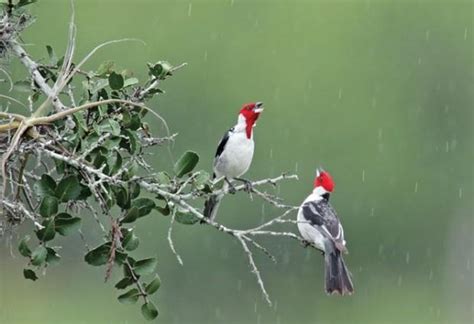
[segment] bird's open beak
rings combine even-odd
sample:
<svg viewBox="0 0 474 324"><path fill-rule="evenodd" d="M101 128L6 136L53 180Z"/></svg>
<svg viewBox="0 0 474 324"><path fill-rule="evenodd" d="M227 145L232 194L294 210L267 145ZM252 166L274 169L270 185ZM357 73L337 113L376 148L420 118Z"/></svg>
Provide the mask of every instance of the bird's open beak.
<svg viewBox="0 0 474 324"><path fill-rule="evenodd" d="M263 112L264 108L263 107L263 103L261 102L257 102L255 106L254 111L255 113L259 113Z"/></svg>
<svg viewBox="0 0 474 324"><path fill-rule="evenodd" d="M318 168L316 170L316 177L319 177L321 172L321 170L322 169Z"/></svg>

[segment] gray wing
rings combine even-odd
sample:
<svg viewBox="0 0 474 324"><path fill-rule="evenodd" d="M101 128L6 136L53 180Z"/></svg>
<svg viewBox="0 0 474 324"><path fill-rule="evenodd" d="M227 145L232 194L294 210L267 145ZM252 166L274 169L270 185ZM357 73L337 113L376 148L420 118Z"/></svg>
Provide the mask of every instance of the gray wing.
<svg viewBox="0 0 474 324"><path fill-rule="evenodd" d="M304 217L312 226L317 228L322 234L332 240L340 250L345 250L344 245L345 245L343 229L335 211L326 199L322 199L318 201L309 201L302 206L302 212Z"/></svg>
<svg viewBox="0 0 474 324"><path fill-rule="evenodd" d="M218 145L215 155L214 162L214 166L221 155L224 150L227 143L229 139L230 134L233 132L234 128L231 128L231 129L227 131L221 139ZM216 177L215 172L213 175L214 179Z"/></svg>

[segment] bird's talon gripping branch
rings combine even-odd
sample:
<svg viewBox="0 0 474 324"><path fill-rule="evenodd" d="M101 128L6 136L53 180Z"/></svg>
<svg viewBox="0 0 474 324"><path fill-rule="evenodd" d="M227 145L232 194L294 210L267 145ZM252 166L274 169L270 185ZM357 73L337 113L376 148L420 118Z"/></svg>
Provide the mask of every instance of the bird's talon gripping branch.
<svg viewBox="0 0 474 324"><path fill-rule="evenodd" d="M253 190L253 187L252 182L246 179L242 178L234 178L237 180L243 182L243 183L245 187L245 191L250 194Z"/></svg>
<svg viewBox="0 0 474 324"><path fill-rule="evenodd" d="M226 178L224 178L226 183L227 183L229 187L228 192L231 194L235 194L237 191L234 185Z"/></svg>

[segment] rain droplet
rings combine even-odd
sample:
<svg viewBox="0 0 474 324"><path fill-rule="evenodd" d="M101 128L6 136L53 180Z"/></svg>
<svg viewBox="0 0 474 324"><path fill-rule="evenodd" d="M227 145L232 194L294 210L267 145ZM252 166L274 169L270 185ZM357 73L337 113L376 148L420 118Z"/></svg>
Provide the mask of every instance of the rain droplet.
<svg viewBox="0 0 474 324"><path fill-rule="evenodd" d="M188 10L188 17L190 17L192 12L192 3L189 3Z"/></svg>
<svg viewBox="0 0 474 324"><path fill-rule="evenodd" d="M242 290L242 280L238 280L237 285L237 290L240 291Z"/></svg>
<svg viewBox="0 0 474 324"><path fill-rule="evenodd" d="M450 148L450 144L449 141L446 141L446 148L445 146L446 153L448 153Z"/></svg>
<svg viewBox="0 0 474 324"><path fill-rule="evenodd" d="M208 56L208 52L207 49L204 53L204 61L207 61Z"/></svg>
<svg viewBox="0 0 474 324"><path fill-rule="evenodd" d="M434 274L432 269L430 269L429 277L428 278L430 282L433 278Z"/></svg>
<svg viewBox="0 0 474 324"><path fill-rule="evenodd" d="M374 216L375 208L373 207L372 206L370 216L373 217Z"/></svg>
<svg viewBox="0 0 474 324"><path fill-rule="evenodd" d="M384 250L384 246L381 244L380 246L379 244L379 248L378 251L379 255L383 255L382 254Z"/></svg>
<svg viewBox="0 0 474 324"><path fill-rule="evenodd" d="M270 149L270 153L269 156L271 160L273 157L273 149Z"/></svg>
<svg viewBox="0 0 474 324"><path fill-rule="evenodd" d="M462 199L463 195L463 189L461 188L459 188L459 198Z"/></svg>
<svg viewBox="0 0 474 324"><path fill-rule="evenodd" d="M415 185L414 192L417 193L418 191L418 182L416 182Z"/></svg>
<svg viewBox="0 0 474 324"><path fill-rule="evenodd" d="M407 251L405 260L408 265L410 261L410 252L408 252Z"/></svg>
<svg viewBox="0 0 474 324"><path fill-rule="evenodd" d="M296 161L295 166L295 173L298 173L298 164Z"/></svg>
<svg viewBox="0 0 474 324"><path fill-rule="evenodd" d="M464 40L467 40L468 30L467 26L464 31Z"/></svg>
<svg viewBox="0 0 474 324"><path fill-rule="evenodd" d="M372 107L375 108L377 104L377 100L374 96L372 99Z"/></svg>
<svg viewBox="0 0 474 324"><path fill-rule="evenodd" d="M343 89L341 88L339 90L338 97L339 101L342 97L342 93Z"/></svg>
<svg viewBox="0 0 474 324"><path fill-rule="evenodd" d="M401 286L403 279L402 280L402 275L399 275L397 282L397 285L400 286Z"/></svg>
<svg viewBox="0 0 474 324"><path fill-rule="evenodd" d="M382 140L383 136L383 128L379 128L378 132L378 136L379 140Z"/></svg>
<svg viewBox="0 0 474 324"><path fill-rule="evenodd" d="M425 33L426 42L427 41L429 41L430 35L430 30L427 30Z"/></svg>

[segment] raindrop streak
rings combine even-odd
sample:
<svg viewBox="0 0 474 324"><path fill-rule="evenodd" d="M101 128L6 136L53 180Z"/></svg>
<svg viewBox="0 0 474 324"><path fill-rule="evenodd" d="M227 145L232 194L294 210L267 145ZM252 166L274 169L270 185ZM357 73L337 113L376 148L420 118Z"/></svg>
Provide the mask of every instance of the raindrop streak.
<svg viewBox="0 0 474 324"><path fill-rule="evenodd" d="M378 251L379 255L383 255L382 254L384 250L384 246L381 244L380 246L379 244L379 248Z"/></svg>
<svg viewBox="0 0 474 324"><path fill-rule="evenodd" d="M190 17L192 12L192 3L189 3L188 10L188 17Z"/></svg>
<svg viewBox="0 0 474 324"><path fill-rule="evenodd" d="M426 41L429 41L430 35L430 30L427 30L425 34Z"/></svg>
<svg viewBox="0 0 474 324"><path fill-rule="evenodd" d="M342 88L339 89L338 97L339 101L342 97L342 90L343 92Z"/></svg>
<svg viewBox="0 0 474 324"><path fill-rule="evenodd" d="M448 153L450 148L449 141L446 141L446 153Z"/></svg>
<svg viewBox="0 0 474 324"><path fill-rule="evenodd" d="M382 140L383 136L383 130L381 127L378 131L378 136L379 140Z"/></svg>
<svg viewBox="0 0 474 324"><path fill-rule="evenodd" d="M399 275L397 283L398 286L401 286L403 280L401 275Z"/></svg>
<svg viewBox="0 0 474 324"><path fill-rule="evenodd" d="M408 265L410 261L410 252L408 252L407 251L405 260Z"/></svg>
<svg viewBox="0 0 474 324"><path fill-rule="evenodd" d="M372 206L370 216L373 217L374 216L375 208L373 207Z"/></svg>
<svg viewBox="0 0 474 324"><path fill-rule="evenodd" d="M273 149L270 149L270 153L269 158L272 159L273 159Z"/></svg>
<svg viewBox="0 0 474 324"><path fill-rule="evenodd" d="M295 166L295 172L297 175L298 171L298 164L296 161Z"/></svg>
<svg viewBox="0 0 474 324"><path fill-rule="evenodd" d="M377 100L374 96L372 99L372 107L375 108L377 104Z"/></svg>
<svg viewBox="0 0 474 324"><path fill-rule="evenodd" d="M434 274L432 269L430 269L429 277L428 278L430 282L433 278Z"/></svg>
<svg viewBox="0 0 474 324"><path fill-rule="evenodd" d="M459 198L462 199L463 195L463 189L461 188L459 188Z"/></svg>
<svg viewBox="0 0 474 324"><path fill-rule="evenodd" d="M242 290L242 280L238 280L237 285L237 290L240 291Z"/></svg>
<svg viewBox="0 0 474 324"><path fill-rule="evenodd" d="M204 61L207 61L208 56L208 52L207 49L204 53Z"/></svg>
<svg viewBox="0 0 474 324"><path fill-rule="evenodd" d="M468 30L467 26L464 31L464 40L467 40Z"/></svg>
<svg viewBox="0 0 474 324"><path fill-rule="evenodd" d="M365 182L365 170L362 170L362 182Z"/></svg>

